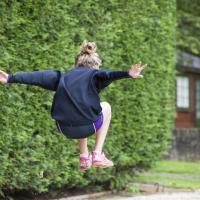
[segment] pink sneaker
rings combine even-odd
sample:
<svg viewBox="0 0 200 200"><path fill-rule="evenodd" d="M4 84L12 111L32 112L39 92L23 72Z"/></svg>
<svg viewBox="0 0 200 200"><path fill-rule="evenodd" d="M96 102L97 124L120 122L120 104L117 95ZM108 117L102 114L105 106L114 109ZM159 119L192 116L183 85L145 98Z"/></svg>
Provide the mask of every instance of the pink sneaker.
<svg viewBox="0 0 200 200"><path fill-rule="evenodd" d="M101 154L94 151L92 153L92 166L94 167L105 168L112 167L114 165L112 161L107 159L104 153L102 152Z"/></svg>
<svg viewBox="0 0 200 200"><path fill-rule="evenodd" d="M88 157L84 156L80 156L80 170L85 170L89 169L92 165L92 155L90 154L89 153Z"/></svg>

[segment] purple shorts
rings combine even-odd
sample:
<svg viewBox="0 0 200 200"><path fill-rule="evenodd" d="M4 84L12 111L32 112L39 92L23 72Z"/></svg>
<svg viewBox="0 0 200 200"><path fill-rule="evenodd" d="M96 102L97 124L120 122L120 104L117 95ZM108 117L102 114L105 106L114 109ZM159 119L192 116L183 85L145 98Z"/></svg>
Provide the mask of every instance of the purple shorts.
<svg viewBox="0 0 200 200"><path fill-rule="evenodd" d="M93 124L95 130L95 134L102 125L103 123L103 113L101 112L98 118Z"/></svg>

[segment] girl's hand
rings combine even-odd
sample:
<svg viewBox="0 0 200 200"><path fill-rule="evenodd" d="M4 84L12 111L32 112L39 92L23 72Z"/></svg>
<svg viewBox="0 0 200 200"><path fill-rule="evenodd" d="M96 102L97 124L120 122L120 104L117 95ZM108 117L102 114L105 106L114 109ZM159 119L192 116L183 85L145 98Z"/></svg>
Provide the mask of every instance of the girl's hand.
<svg viewBox="0 0 200 200"><path fill-rule="evenodd" d="M0 83L7 83L8 79L8 74L3 71L0 70Z"/></svg>
<svg viewBox="0 0 200 200"><path fill-rule="evenodd" d="M129 75L133 78L143 78L143 75L140 74L142 70L146 67L147 67L147 64L146 64L142 66L141 63L141 62L138 64L136 64L132 66L129 70Z"/></svg>

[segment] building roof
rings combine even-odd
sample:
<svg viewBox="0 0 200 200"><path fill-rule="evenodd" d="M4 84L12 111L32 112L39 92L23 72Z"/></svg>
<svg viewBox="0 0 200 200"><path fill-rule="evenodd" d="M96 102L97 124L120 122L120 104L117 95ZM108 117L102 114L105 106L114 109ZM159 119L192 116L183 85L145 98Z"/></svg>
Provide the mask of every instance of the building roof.
<svg viewBox="0 0 200 200"><path fill-rule="evenodd" d="M176 65L178 70L183 71L188 71L198 73L200 73L200 57L191 54L186 52L179 52L178 54L177 52L176 59Z"/></svg>

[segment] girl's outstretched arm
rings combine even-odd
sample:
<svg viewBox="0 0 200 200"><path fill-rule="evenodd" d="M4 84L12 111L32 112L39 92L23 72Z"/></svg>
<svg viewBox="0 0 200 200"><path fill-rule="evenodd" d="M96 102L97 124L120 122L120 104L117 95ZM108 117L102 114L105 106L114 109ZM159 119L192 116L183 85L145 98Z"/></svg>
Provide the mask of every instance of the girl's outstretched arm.
<svg viewBox="0 0 200 200"><path fill-rule="evenodd" d="M125 71L121 71L103 70L98 70L95 75L95 82L98 89L102 89L107 86L113 81L118 80L124 78L141 78L144 76L140 74L141 72L147 65L143 65L143 67L140 62L139 64L133 65L129 70Z"/></svg>
<svg viewBox="0 0 200 200"><path fill-rule="evenodd" d="M41 71L23 72L18 72L14 74L13 73L7 74L6 72L2 71L0 71L0 82L3 83L18 83L23 84L34 85L42 87L42 88L54 91L56 91L57 87L58 84L60 79L61 73L59 70L43 70Z"/></svg>

